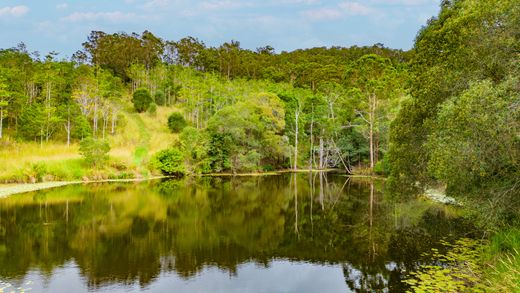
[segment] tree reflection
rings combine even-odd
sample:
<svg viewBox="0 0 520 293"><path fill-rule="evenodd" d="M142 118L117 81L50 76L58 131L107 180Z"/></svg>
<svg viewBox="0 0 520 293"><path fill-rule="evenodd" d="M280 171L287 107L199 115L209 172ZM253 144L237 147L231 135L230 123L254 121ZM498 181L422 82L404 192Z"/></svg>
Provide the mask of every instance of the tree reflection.
<svg viewBox="0 0 520 293"><path fill-rule="evenodd" d="M91 289L112 283L131 284L137 282L143 286L149 284L163 272L174 272L183 278L190 278L206 267L217 267L234 275L239 264L254 262L267 267L273 258L328 264L341 264L347 284L352 290L369 291L386 288L402 290L400 279L404 270L411 268L420 260L421 253L429 250L432 244L449 232L455 237L464 224L447 218L441 208L421 203L397 204L386 199L381 192L381 182L361 180L325 173L312 173L261 177L215 178L211 177L143 183L80 185L18 196L0 200L0 277L11 279L22 278L33 267L50 276L54 269L72 260L76 262Z"/></svg>

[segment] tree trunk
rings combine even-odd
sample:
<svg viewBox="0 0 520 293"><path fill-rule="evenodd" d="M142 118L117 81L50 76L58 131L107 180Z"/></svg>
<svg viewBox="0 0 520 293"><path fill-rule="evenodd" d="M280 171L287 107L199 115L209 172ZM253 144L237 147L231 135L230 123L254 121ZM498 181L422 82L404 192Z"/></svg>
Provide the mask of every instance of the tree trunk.
<svg viewBox="0 0 520 293"><path fill-rule="evenodd" d="M298 148L298 143L299 125L299 111L298 108L295 112L295 141L294 160L294 169L296 172L297 168Z"/></svg>
<svg viewBox="0 0 520 293"><path fill-rule="evenodd" d="M70 146L71 129L70 116L70 108L69 106L68 112L67 125L66 129L67 133L67 146Z"/></svg>
<svg viewBox="0 0 520 293"><path fill-rule="evenodd" d="M323 159L324 153L324 142L322 137L320 137L320 141L319 158L319 169L323 169L324 167L324 163Z"/></svg>
<svg viewBox="0 0 520 293"><path fill-rule="evenodd" d="M97 101L98 99L96 96L94 99L94 105L93 122L93 136L96 137L98 125L97 116L97 111L98 105Z"/></svg>
<svg viewBox="0 0 520 293"><path fill-rule="evenodd" d="M114 135L115 134L115 130L117 117L117 113L113 108L112 112L111 127L111 135Z"/></svg>
<svg viewBox="0 0 520 293"><path fill-rule="evenodd" d="M369 114L368 112L369 118L369 137L370 159L370 169L373 170L375 164L374 149L374 125L375 121L376 101L376 95L372 94L368 97L370 97L369 102Z"/></svg>
<svg viewBox="0 0 520 293"><path fill-rule="evenodd" d="M312 172L312 166L314 153L313 146L313 125L314 121L312 116L311 118L310 135L310 146L309 163L309 171Z"/></svg>

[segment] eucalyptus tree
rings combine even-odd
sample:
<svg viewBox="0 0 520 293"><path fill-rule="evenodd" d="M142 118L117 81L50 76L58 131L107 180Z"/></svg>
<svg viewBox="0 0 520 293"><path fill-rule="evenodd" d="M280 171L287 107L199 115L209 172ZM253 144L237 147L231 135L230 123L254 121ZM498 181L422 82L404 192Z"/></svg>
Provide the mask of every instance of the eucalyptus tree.
<svg viewBox="0 0 520 293"><path fill-rule="evenodd" d="M383 102L395 98L400 94L399 89L400 84L396 70L392 65L390 60L374 54L370 54L362 57L352 64L347 70L347 76L346 83L350 90L350 96L360 102L355 106L355 111L359 125L363 126L363 132L366 133L369 143L369 156L370 168L373 169L377 161L377 156L379 152L378 144L379 134L378 123L381 118L380 111Z"/></svg>

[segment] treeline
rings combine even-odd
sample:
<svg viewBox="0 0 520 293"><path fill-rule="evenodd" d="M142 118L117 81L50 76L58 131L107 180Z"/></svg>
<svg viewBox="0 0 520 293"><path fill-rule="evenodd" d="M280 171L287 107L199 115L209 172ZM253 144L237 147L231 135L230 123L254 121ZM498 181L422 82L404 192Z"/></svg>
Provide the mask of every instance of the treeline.
<svg viewBox="0 0 520 293"><path fill-rule="evenodd" d="M408 77L405 62L410 54L399 50L391 50L378 44L371 47L331 48L317 48L276 54L270 46L253 51L240 48L238 42L226 43L217 48L209 48L196 39L189 37L176 42L165 41L146 31L140 34L92 32L82 50L77 52L70 61L56 60L54 52L42 59L28 52L24 45L0 51L0 72L2 88L2 112L5 129L10 137L22 140L34 140L42 144L50 140L71 142L87 137L106 138L124 127L124 117L120 114L129 110L131 100L137 112L154 112L157 107L172 107L172 112L180 110L187 125L187 129L179 129L181 139L173 144L182 157L182 170L188 172L241 172L271 170L283 168L309 168L313 169L342 168L352 173L353 166L375 168L382 173L386 166L381 163L388 148L389 123L397 114L401 100L406 97L405 84Z"/></svg>
<svg viewBox="0 0 520 293"><path fill-rule="evenodd" d="M95 66L81 65L66 61L55 60L55 54L51 53L42 60L30 55L22 43L16 48L0 50L0 124L0 137L4 136L4 127L12 137L25 140L33 140L42 143L52 139L66 141L69 145L72 140L79 140L90 135L104 137L108 133L115 133L120 107L118 100L122 99L124 86L120 79L108 71Z"/></svg>
<svg viewBox="0 0 520 293"><path fill-rule="evenodd" d="M223 77L230 79L238 78L257 79L289 83L297 87L304 87L316 92L322 83L335 82L340 83L345 77L345 67L364 55L375 54L388 59L395 65L408 61L412 53L399 50L390 49L379 43L369 47L359 47L355 46L348 48L340 47L303 49L287 52L276 53L273 47L269 45L252 50L241 48L240 42L232 40L224 43L218 47L207 47L202 40L192 37L187 37L177 41L162 40L146 30L142 35L121 33L109 34L99 31L93 31L88 37L87 42L83 43L83 50L74 53L73 59L80 63L92 63L111 70L117 75L128 81L130 76L128 70L132 64L140 64L149 69L160 63L190 67L202 72L218 73Z"/></svg>

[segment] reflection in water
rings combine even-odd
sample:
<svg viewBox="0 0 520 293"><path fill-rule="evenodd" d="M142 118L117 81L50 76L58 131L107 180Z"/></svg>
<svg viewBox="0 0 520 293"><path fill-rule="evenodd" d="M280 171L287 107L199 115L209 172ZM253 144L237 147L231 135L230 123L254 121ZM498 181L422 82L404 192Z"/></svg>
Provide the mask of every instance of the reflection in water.
<svg viewBox="0 0 520 293"><path fill-rule="evenodd" d="M0 279L20 283L40 275L52 285L56 279L74 279L70 271L77 271L86 287L72 287L73 281L45 288L44 283L33 286L33 291L95 290L124 291L154 288L170 283L166 288L193 291L207 283L209 278L219 279L217 272L226 272L228 279L217 284L222 291L309 291L320 283L324 291L350 290L355 291L403 291L403 272L416 268L423 252L429 251L442 237L455 238L468 229L461 219L453 217L449 209L423 202L394 203L381 193L382 183L322 173L258 177L221 178L217 177L190 178L160 182L86 185L79 185L22 195L0 200ZM331 287L334 282L323 280L336 276L334 272L341 272L344 287ZM285 278L275 278L276 272L283 272ZM261 277L264 285L253 285ZM302 279L305 271L313 272ZM287 287L290 282L300 287Z"/></svg>

